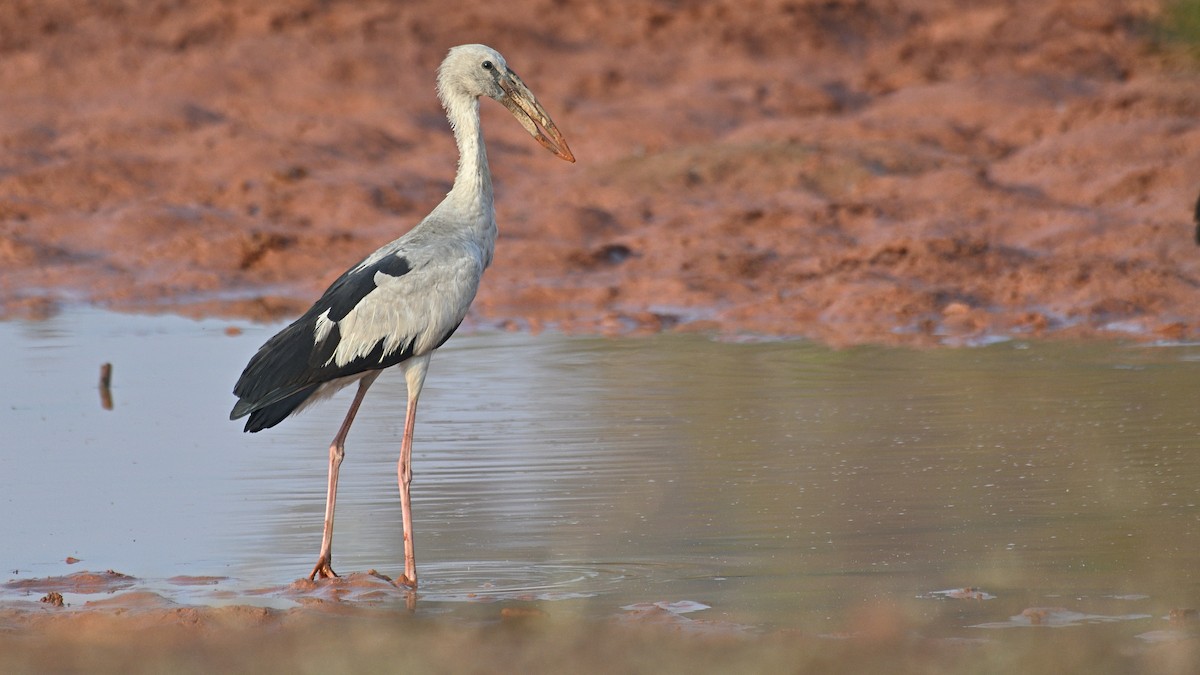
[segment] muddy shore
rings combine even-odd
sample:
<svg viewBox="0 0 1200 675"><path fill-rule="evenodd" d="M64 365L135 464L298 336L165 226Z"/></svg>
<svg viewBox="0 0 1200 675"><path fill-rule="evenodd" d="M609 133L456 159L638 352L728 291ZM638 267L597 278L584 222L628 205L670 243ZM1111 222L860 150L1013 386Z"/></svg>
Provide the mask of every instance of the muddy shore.
<svg viewBox="0 0 1200 675"><path fill-rule="evenodd" d="M761 631L724 623L688 618L649 604L607 619L585 619L547 603L512 602L480 603L470 620L421 611L419 600L403 601L406 594L372 572L315 584L301 579L286 589L262 589L288 594L302 605L287 610L245 605L211 606L180 605L154 592L125 590L138 580L112 570L27 580L30 590L49 591L41 600L0 605L0 668L6 673L254 672L309 673L327 672L590 673L635 672L691 673L702 672L1010 673L1014 672L1191 673L1200 656L1195 636L1195 617L1181 617L1138 642L1092 627L1029 629L1022 636L945 638L927 635L927 622L888 602L869 603L848 614L835 631L792 629ZM57 591L87 598L80 606L64 606ZM1034 622L1055 608L1031 608L1022 615ZM177 584L220 582L211 578L172 579ZM954 602L979 602L964 596Z"/></svg>
<svg viewBox="0 0 1200 675"><path fill-rule="evenodd" d="M256 3L101 3L84 12L71 2L8 3L0 16L0 316L37 316L66 301L121 309L278 320L299 313L349 264L408 229L442 198L454 173L454 146L433 92L433 71L448 46L472 40L491 44L506 54L564 130L580 162L568 166L537 147L499 105L483 105L501 230L496 256L470 318L471 325L607 333L684 330L810 337L836 345L860 343L955 344L1013 335L1194 340L1200 330L1196 298L1200 267L1192 214L1200 184L1200 82L1195 65L1155 39L1159 2L1017 1L999 4L940 1L621 3L602 9L590 3L535 0L502 8L475 2L443 13L444 3L273 1Z"/></svg>

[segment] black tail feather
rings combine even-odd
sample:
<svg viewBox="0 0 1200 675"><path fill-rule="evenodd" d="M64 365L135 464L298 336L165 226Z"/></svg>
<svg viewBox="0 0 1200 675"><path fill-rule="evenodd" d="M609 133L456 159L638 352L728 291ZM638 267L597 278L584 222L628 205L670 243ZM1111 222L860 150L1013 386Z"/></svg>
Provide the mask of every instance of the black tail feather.
<svg viewBox="0 0 1200 675"><path fill-rule="evenodd" d="M275 426L284 420L311 396L320 385L313 385L278 401L252 411L244 427L244 432L255 432Z"/></svg>

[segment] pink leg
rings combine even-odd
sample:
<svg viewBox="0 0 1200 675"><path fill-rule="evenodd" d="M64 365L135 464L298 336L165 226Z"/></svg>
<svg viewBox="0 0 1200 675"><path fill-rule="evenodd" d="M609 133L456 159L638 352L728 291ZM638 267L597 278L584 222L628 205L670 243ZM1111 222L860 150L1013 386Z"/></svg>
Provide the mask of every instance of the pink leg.
<svg viewBox="0 0 1200 675"><path fill-rule="evenodd" d="M321 551L317 562L308 579L338 577L331 566L333 527L339 469L344 456L344 445L348 433L366 392L378 376L381 371L374 371L360 379L357 392L343 423L329 448L329 468L325 516Z"/></svg>
<svg viewBox="0 0 1200 675"><path fill-rule="evenodd" d="M408 388L408 400L406 412L405 426L398 465L398 479L401 497L405 559L405 573L395 582L414 589L417 585L414 538L410 491L412 475L411 463L412 445L417 405L430 357L426 355L409 360L403 365Z"/></svg>
<svg viewBox="0 0 1200 675"><path fill-rule="evenodd" d="M417 584L415 561L415 551L412 522L410 487L412 475L411 464L411 449L416 408L416 399L410 399L407 408L405 429L402 441L400 458L398 464L398 475L401 497L405 559L405 571L403 576L398 579L396 583L415 588Z"/></svg>

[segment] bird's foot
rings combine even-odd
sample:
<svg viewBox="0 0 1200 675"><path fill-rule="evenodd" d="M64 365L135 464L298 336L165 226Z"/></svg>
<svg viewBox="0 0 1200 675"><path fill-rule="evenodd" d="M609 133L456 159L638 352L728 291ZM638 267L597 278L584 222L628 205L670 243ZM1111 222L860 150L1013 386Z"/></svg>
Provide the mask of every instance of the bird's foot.
<svg viewBox="0 0 1200 675"><path fill-rule="evenodd" d="M310 580L315 580L318 578L337 578L339 575L331 568L331 559L322 556L318 561L309 577Z"/></svg>
<svg viewBox="0 0 1200 675"><path fill-rule="evenodd" d="M398 586L402 586L411 589L415 589L417 586L417 582L415 574L411 577L405 574L398 577L393 583Z"/></svg>

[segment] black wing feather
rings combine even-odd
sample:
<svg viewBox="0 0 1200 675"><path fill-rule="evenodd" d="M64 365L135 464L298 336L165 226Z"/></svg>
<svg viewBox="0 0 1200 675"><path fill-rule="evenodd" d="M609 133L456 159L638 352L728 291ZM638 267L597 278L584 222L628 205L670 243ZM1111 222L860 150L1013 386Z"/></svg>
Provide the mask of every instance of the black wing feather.
<svg viewBox="0 0 1200 675"><path fill-rule="evenodd" d="M266 342L251 359L234 388L234 393L240 399L231 412L230 420L251 414L244 430L256 431L276 425L307 400L322 383L364 372L392 366L412 357L412 341L385 357L382 340L367 354L341 366L330 363L330 358L342 338L336 322L320 345L313 344L317 318L328 310L328 318L335 322L345 318L376 286L374 278L378 271L390 276L400 276L412 270L410 261L393 253L368 266L352 268L332 283L319 300L303 315Z"/></svg>
<svg viewBox="0 0 1200 675"><path fill-rule="evenodd" d="M409 260L401 255L394 254L385 256L371 265L362 269L353 268L334 281L321 298L305 315L311 314L313 319L328 309L330 319L336 322L345 318L364 297L376 288L374 281L375 274L380 272L392 277L400 277L411 271L412 266Z"/></svg>

